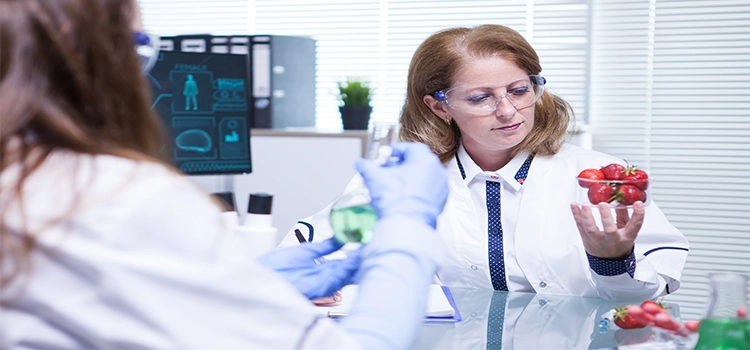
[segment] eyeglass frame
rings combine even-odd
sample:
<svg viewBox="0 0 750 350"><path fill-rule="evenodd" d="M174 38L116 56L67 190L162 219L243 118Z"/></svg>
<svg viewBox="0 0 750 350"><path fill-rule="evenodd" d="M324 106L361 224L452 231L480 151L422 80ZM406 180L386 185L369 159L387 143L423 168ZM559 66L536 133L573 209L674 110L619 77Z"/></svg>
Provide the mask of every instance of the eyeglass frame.
<svg viewBox="0 0 750 350"><path fill-rule="evenodd" d="M141 68L143 73L148 74L155 64L160 52L160 37L154 34L142 31L133 31L133 38L136 52L141 60ZM150 48L154 51L149 55L142 54L141 48Z"/></svg>
<svg viewBox="0 0 750 350"><path fill-rule="evenodd" d="M530 83L539 87L540 89L538 96L535 92L535 98L533 102L527 106L522 107L521 109L527 108L535 104L540 99L544 92L544 87L547 81L546 78L540 75L529 75ZM447 94L451 91L464 86L462 85L434 92L432 95L437 101L445 103L449 107L455 110L460 110L452 106L447 101L448 99ZM498 97L493 109L486 112L488 113L496 111L503 98L508 98L514 108L517 112L519 110L516 105L510 97L510 92L506 92L506 93Z"/></svg>

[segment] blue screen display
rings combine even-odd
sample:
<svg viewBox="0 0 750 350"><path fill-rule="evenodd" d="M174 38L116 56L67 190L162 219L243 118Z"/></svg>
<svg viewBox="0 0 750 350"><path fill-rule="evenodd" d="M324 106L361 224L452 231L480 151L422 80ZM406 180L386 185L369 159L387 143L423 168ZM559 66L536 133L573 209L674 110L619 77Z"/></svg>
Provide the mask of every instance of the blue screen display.
<svg viewBox="0 0 750 350"><path fill-rule="evenodd" d="M190 175L227 174L239 174L252 172L249 136L249 127L251 123L248 105L248 55L171 52L160 52L157 62L148 76L151 86L154 101L152 107L159 115L167 129L168 139L166 147L172 158L173 164L183 172Z"/></svg>

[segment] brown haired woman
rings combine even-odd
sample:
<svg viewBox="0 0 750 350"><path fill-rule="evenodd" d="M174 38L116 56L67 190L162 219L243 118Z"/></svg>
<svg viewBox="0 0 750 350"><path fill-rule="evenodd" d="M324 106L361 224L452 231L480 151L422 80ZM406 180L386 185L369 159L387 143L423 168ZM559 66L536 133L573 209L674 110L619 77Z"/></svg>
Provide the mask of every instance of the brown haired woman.
<svg viewBox="0 0 750 350"><path fill-rule="evenodd" d="M689 244L682 234L672 226L654 203L646 208L640 201L633 204L632 216L619 209L614 217L608 205L601 203L599 208L575 205L577 186L575 178L581 170L623 160L566 143L566 132L572 111L565 101L546 90L540 62L535 50L517 31L500 25L484 25L472 28L452 28L435 33L420 45L413 56L408 74L407 93L400 120L401 140L426 143L445 165L449 173L450 194L445 209L438 219L438 231L448 249L448 258L437 271L440 281L447 286L582 296L596 296L613 300L651 299L677 290ZM315 229L315 237L327 238L327 209L303 221ZM347 189L356 188L359 180L355 178ZM293 244L288 236L281 245ZM308 225L300 224L296 229L307 229ZM593 213L602 212L596 220Z"/></svg>
<svg viewBox="0 0 750 350"><path fill-rule="evenodd" d="M317 264L314 259L339 248L333 240L275 251L263 257L265 266L241 256L223 257L221 251L223 227L220 210L205 194L160 160L162 143L159 125L150 110L150 100L135 44L148 45L149 39L140 31L140 16L136 0L0 0L0 250L0 348L75 348L98 349L125 348L256 348L260 349L405 348L411 343L424 314L425 296L442 248L433 240L434 229L420 217L434 221L447 198L447 175L437 157L422 144L400 144L393 147L402 158L400 165L386 168L364 161L357 163L371 190L384 198L382 208L393 214L378 221L379 238L354 258ZM329 296L352 280L354 273L361 275L360 295L349 317L339 323L319 318L310 298ZM379 179L395 179L400 184L434 182L439 191L395 188ZM402 215L406 210L421 212L419 219ZM408 230L411 240L394 239ZM403 209L403 202L422 203ZM426 175L414 169L430 169Z"/></svg>

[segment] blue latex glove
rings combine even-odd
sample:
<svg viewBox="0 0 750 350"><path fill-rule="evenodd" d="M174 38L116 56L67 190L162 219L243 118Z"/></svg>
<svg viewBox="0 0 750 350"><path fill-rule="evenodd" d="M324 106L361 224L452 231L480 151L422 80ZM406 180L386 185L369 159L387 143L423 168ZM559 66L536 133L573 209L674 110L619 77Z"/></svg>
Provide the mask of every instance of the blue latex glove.
<svg viewBox="0 0 750 350"><path fill-rule="evenodd" d="M449 190L447 183L447 172L444 166L425 144L418 143L395 143L390 145L393 150L391 158L396 157L399 161L386 163L381 166L371 160L359 159L355 164L358 171L362 176L370 192L373 206L381 219L392 215L403 215L418 218L435 229L437 216L441 213L446 201Z"/></svg>
<svg viewBox="0 0 750 350"><path fill-rule="evenodd" d="M279 273L292 284L309 299L314 299L333 296L336 291L340 290L343 286L354 283L354 277L360 265L361 260L360 255L361 248L348 255L346 259L321 261L318 259L341 248L343 244L332 238L318 243L303 243L297 246L276 249L260 257L259 262L263 265L272 269Z"/></svg>

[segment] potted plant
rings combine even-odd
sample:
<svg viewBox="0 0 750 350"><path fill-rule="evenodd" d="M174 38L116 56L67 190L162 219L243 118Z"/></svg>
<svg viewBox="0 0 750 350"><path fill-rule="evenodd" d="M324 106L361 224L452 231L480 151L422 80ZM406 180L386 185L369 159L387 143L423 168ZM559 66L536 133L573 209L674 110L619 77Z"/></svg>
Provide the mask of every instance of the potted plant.
<svg viewBox="0 0 750 350"><path fill-rule="evenodd" d="M343 104L339 108L342 118L343 126L344 130L366 130L368 127L372 107L369 105L371 90L368 82L354 78L348 78L346 81L337 83L340 98Z"/></svg>

